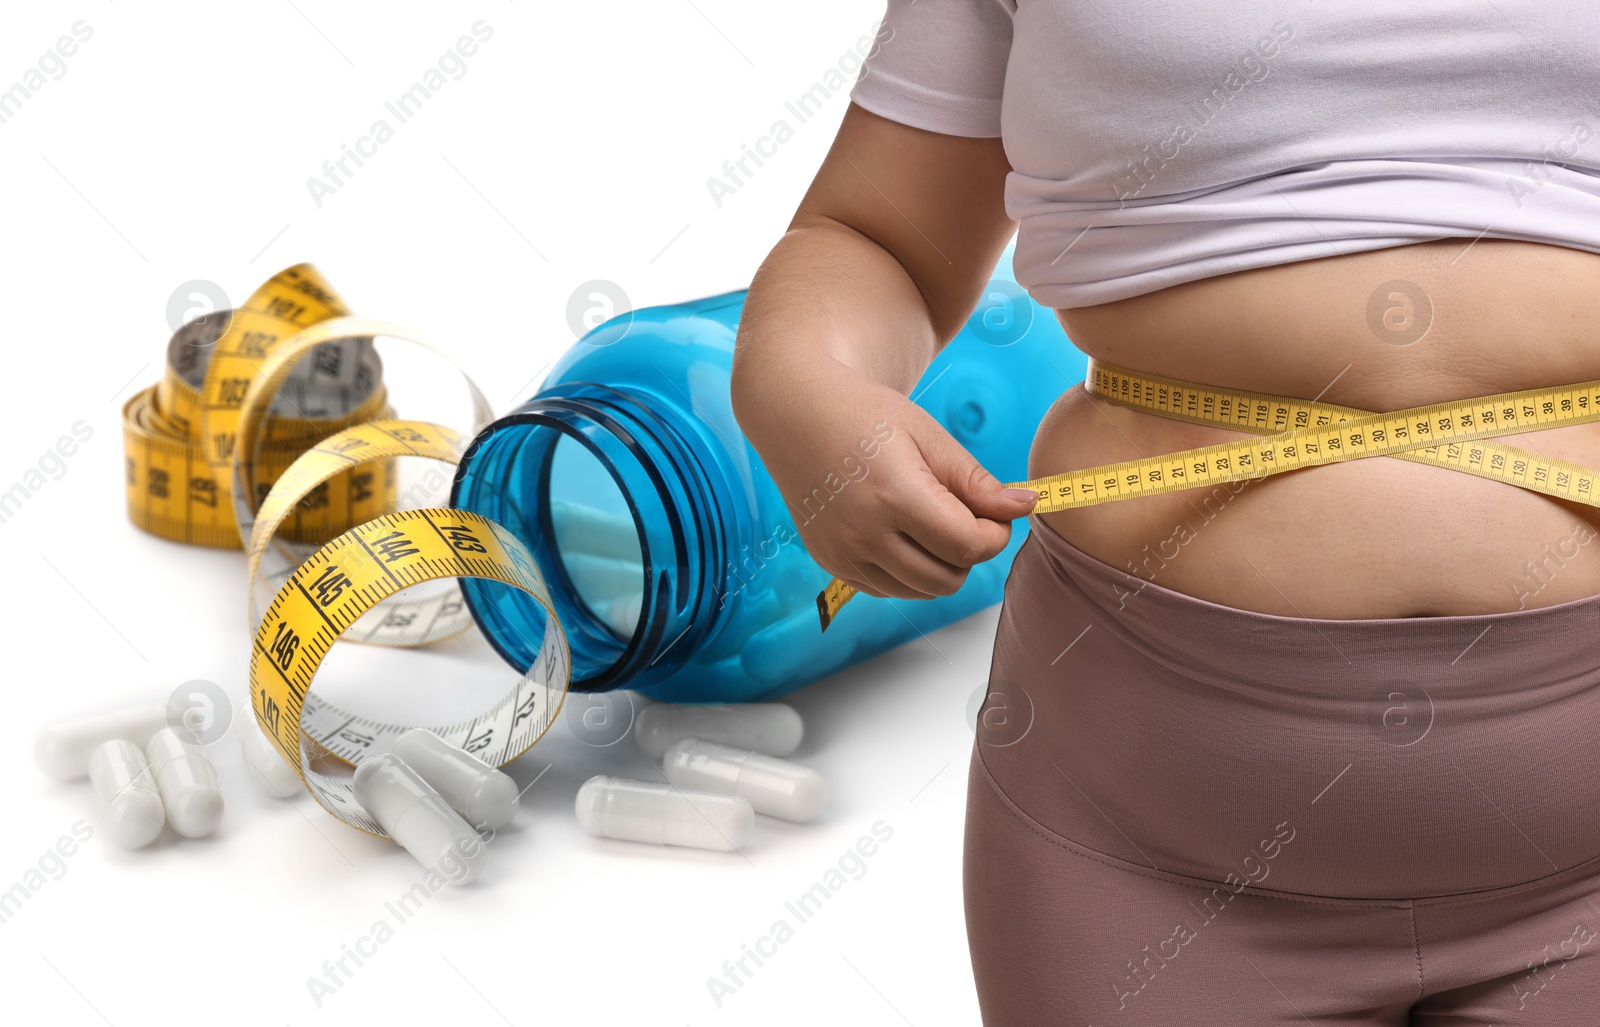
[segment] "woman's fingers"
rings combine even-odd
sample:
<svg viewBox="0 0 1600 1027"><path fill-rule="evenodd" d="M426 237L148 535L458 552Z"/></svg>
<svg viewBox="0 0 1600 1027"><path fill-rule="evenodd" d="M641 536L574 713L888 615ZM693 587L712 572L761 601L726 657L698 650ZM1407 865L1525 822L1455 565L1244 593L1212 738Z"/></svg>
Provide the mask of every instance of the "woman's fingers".
<svg viewBox="0 0 1600 1027"><path fill-rule="evenodd" d="M897 505L893 511L893 525L933 558L953 567L965 569L994 557L1010 542L1010 523L1001 523L975 516L957 497L940 488L913 501Z"/></svg>
<svg viewBox="0 0 1600 1027"><path fill-rule="evenodd" d="M866 560L846 557L847 563L856 578L870 586L870 590L857 588L870 594L912 599L930 599L954 593L965 580L967 568L959 567L937 558L904 533L895 532L884 537ZM856 584L848 578L843 578L847 583Z"/></svg>
<svg viewBox="0 0 1600 1027"><path fill-rule="evenodd" d="M898 583L888 573L871 561L859 562L846 557L845 561L848 569L842 572L836 572L835 576L860 593L880 598L888 596L901 597L898 593Z"/></svg>

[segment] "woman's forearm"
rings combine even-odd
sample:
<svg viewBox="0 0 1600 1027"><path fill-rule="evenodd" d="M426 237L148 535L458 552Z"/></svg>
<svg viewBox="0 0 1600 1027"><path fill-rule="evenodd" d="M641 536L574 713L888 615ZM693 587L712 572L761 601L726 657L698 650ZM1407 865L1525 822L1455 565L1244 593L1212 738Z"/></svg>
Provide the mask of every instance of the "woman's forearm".
<svg viewBox="0 0 1600 1027"><path fill-rule="evenodd" d="M1037 498L1031 490L1008 491L929 413L908 398L937 356L968 320L1014 227L1003 209L1003 184L1010 167L998 139L942 136L898 124L851 105L834 144L785 233L753 276L741 313L730 381L734 416L786 503L797 510L820 492L828 516L797 517L794 528L812 559L843 581L873 596L916 599L954 594L970 568L1002 551L1009 541L1009 521L1026 514ZM853 485L848 491L834 485L842 467Z"/></svg>
<svg viewBox="0 0 1600 1027"><path fill-rule="evenodd" d="M775 392L798 385L824 360L831 359L908 396L946 341L937 334L929 307L912 278L888 251L857 230L830 219L814 218L790 228L754 274L741 315L733 367L734 408L753 402L771 403Z"/></svg>

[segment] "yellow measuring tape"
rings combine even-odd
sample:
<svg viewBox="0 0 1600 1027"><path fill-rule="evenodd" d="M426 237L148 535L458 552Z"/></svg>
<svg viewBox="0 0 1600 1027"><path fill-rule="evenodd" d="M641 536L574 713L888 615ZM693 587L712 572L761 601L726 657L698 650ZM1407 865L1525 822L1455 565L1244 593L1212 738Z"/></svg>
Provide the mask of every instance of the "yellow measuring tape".
<svg viewBox="0 0 1600 1027"><path fill-rule="evenodd" d="M432 349L404 328L353 316L310 265L297 265L274 276L241 307L180 328L169 345L167 375L125 408L129 516L139 527L178 542L246 548L250 618L254 633L249 677L251 706L259 725L324 809L361 831L388 836L355 800L349 779L318 759L353 765L413 726L350 713L309 693L311 682L333 642L341 639L391 646L418 646L458 634L473 623L459 588L427 590L429 582L466 577L486 578L530 594L547 612L539 655L528 671L485 710L432 731L497 767L523 754L552 724L570 684L570 654L545 582L527 549L501 526L466 511L435 507L395 511L397 457L422 457L455 467L474 433L493 417L485 397L463 373L473 421L465 433L425 422L393 419L373 342L380 336Z"/></svg>
<svg viewBox="0 0 1600 1027"><path fill-rule="evenodd" d="M495 580L529 593L546 608L545 637L536 663L502 699L474 716L431 730L496 767L524 753L552 723L570 680L569 653L547 591L528 550L498 524L469 512L445 508L409 510L383 516L341 535L300 565L268 607L255 634L250 667L251 702L259 724L287 761L299 771L318 803L349 825L376 835L388 835L355 801L348 777L327 775L309 766L304 737L315 738L331 757L353 765L369 752L381 751L409 726L357 717L309 695L311 680L332 645L377 604L404 588L441 578L477 577Z"/></svg>
<svg viewBox="0 0 1600 1027"><path fill-rule="evenodd" d="M260 362L279 342L318 322L348 312L310 265L297 265L274 276L236 310L216 312L182 326L169 341L162 380L134 395L123 407L126 500L130 520L141 529L169 540L212 547L241 548L242 536L230 498L229 479L240 410ZM391 413L381 381L381 365L369 339L349 338L330 342L295 369L265 415L247 458L259 462L262 491L253 498L258 504L273 480L304 450L333 431ZM338 502L316 497L292 514L284 532L292 539L322 539L382 513L393 498L392 468L370 468L332 483Z"/></svg>
<svg viewBox="0 0 1600 1027"><path fill-rule="evenodd" d="M472 624L459 589L409 598L397 593L436 579L474 577L495 580L528 593L546 609L545 632L535 664L496 702L474 716L430 730L497 767L524 754L552 723L570 683L570 654L546 585L526 547L498 524L466 511L434 508L397 512L360 525L303 559L291 551L274 597L257 618L258 575L280 525L300 497L347 469L407 455L457 464L471 437L425 422L385 420L360 425L331 436L304 454L278 479L256 517L248 550L253 622L257 623L250 670L251 699L258 721L285 759L299 770L311 793L324 808L355 828L381 835L385 833L355 802L347 777L325 774L308 765L308 738L333 758L353 766L368 753L385 751L410 726L353 714L310 694L311 681L335 639L395 646L417 646L455 635Z"/></svg>
<svg viewBox="0 0 1600 1027"><path fill-rule="evenodd" d="M1600 472L1487 440L1493 437L1600 420L1600 380L1552 388L1533 389L1379 413L1341 405L1240 390L1224 390L1111 365L1091 358L1084 388L1092 394L1121 405L1187 421L1264 435L1174 453L1071 471L1006 485L1034 490L1040 497L1032 512L1043 513L1259 477L1302 468L1382 455L1445 467L1590 506L1600 506L1597 491ZM836 577L816 596L822 631L857 591Z"/></svg>

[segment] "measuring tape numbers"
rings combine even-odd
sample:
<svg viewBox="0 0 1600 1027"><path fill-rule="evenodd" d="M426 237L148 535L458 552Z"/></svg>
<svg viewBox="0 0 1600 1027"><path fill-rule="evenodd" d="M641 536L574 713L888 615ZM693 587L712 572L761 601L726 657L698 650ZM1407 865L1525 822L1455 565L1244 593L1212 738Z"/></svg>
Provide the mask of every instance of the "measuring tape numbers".
<svg viewBox="0 0 1600 1027"><path fill-rule="evenodd" d="M1092 359L1084 385L1089 393L1124 406L1187 421L1253 433L1263 438L1237 440L1175 453L1071 471L1006 485L1034 490L1040 497L1032 512L1043 513L1254 478L1297 469L1374 456L1390 456L1451 469L1599 508L1600 473L1570 462L1549 458L1488 440L1493 437L1600 420L1600 380L1419 406L1386 413L1269 394L1220 389L1119 367ZM834 577L816 598L822 631L858 590Z"/></svg>
<svg viewBox="0 0 1600 1027"><path fill-rule="evenodd" d="M402 589L435 579L469 577L491 579L528 593L547 610L543 642L533 666L498 702L474 716L431 730L496 767L525 753L553 722L570 683L570 653L547 589L528 550L501 526L478 515L450 508L428 508L387 514L351 530L326 545L297 568L267 608L254 635L249 675L252 707L259 724L285 760L298 770L317 802L348 825L381 837L389 836L355 801L350 779L313 769L304 739L314 737L331 756L353 765L372 752L385 751L409 726L356 716L309 696L312 679L332 645L371 608Z"/></svg>
<svg viewBox="0 0 1600 1027"><path fill-rule="evenodd" d="M250 624L258 625L268 602L283 588L294 572L316 548L276 540L281 525L304 500L344 472L373 462L392 466L394 457L411 456L441 461L454 469L471 438L432 423L383 419L355 426L317 443L280 476L259 511L253 517L253 532L247 549ZM344 640L399 647L414 647L451 637L470 627L472 619L458 590L446 595L410 599L397 595L384 603L384 618L367 617L344 628ZM341 584L331 571L328 580L315 583L323 595ZM361 556L360 549L346 549L340 559L347 561Z"/></svg>
<svg viewBox="0 0 1600 1027"><path fill-rule="evenodd" d="M239 413L260 365L280 342L319 321L345 314L345 308L310 265L297 265L279 273L257 290L241 308L213 313L182 326L169 340L164 374L157 383L135 394L123 408L126 502L130 521L143 530L171 541L220 548L240 548L249 531L240 529L230 497L230 477ZM260 500L273 480L307 447L344 427L392 414L381 380L381 363L369 339L353 337L331 341L287 375L260 423L250 457L259 466ZM283 529L287 538L323 539L378 515L392 504L393 494L367 470L355 480L338 483L346 502L296 510Z"/></svg>
<svg viewBox="0 0 1600 1027"><path fill-rule="evenodd" d="M459 634L473 624L459 587L428 589L429 582L471 577L493 580L531 595L548 613L534 665L485 710L430 730L497 767L525 753L552 724L570 684L570 652L545 582L526 547L502 527L470 512L438 507L396 511L399 457L418 457L445 463L453 472L475 432L493 419L488 401L464 373L472 423L465 433L430 423L395 419L374 341L385 337L443 355L402 327L352 315L314 268L303 263L279 272L239 307L187 323L169 340L165 375L126 404L124 418L129 516L138 527L173 541L246 550L251 630L250 701L256 721L322 807L352 827L387 838L388 834L355 800L350 778L322 760L355 765L414 726L349 712L310 693L313 677L336 640L391 646L420 646Z"/></svg>
<svg viewBox="0 0 1600 1027"><path fill-rule="evenodd" d="M257 507L258 477L252 442L270 416L270 404L305 353L344 338L390 338L442 355L405 328L365 318L341 316L319 321L280 343L261 363L232 423L237 443L230 467L236 522L250 530L247 550L251 622L255 627L250 674L251 703L258 722L322 807L354 828L387 837L386 831L356 802L349 777L318 770L311 754L354 766L369 754L390 750L396 737L415 726L352 713L310 694L311 681L335 640L391 646L419 646L454 636L473 624L459 587L417 595L412 589L428 582L466 577L489 579L530 594L546 611L544 634L534 664L499 700L472 717L428 729L496 767L514 760L534 744L552 724L570 685L570 651L543 578L528 550L503 527L480 516L448 507L390 512L356 526L319 548L281 537L286 521L314 494L331 503L328 486L366 466L390 466L401 456L443 461L453 472L474 433L493 418L488 401L468 376L461 374L471 406L472 431L464 434L429 422L383 419L352 426L314 444L279 475Z"/></svg>
<svg viewBox="0 0 1600 1027"><path fill-rule="evenodd" d="M360 481L363 466L381 469L386 493L395 493L394 457L417 456L449 463L452 475L469 438L440 426L424 422L383 420L341 432L322 441L282 474L294 476L281 490L274 484L260 505L252 501L263 485L251 442L269 418L269 406L281 383L288 381L304 355L343 338L387 338L425 351L449 364L463 383L471 411L471 433L486 425L494 416L487 400L470 378L429 344L405 328L377 320L344 316L320 322L284 341L261 364L233 423L240 443L231 466L232 496L236 521L249 536L249 623L257 624L263 603L257 584L258 569L269 588L277 589L294 569L318 547L286 530L285 520L312 508L338 507L345 497L340 483ZM454 635L471 625L471 615L457 591L452 608L439 608L432 600L418 601L400 598L388 602L382 624L369 621L347 635L350 640L397 646L419 645ZM264 533L257 530L258 508L265 513L270 500L272 528ZM410 628L410 622L424 617L433 629L423 637ZM319 544L338 532L327 531L311 540Z"/></svg>

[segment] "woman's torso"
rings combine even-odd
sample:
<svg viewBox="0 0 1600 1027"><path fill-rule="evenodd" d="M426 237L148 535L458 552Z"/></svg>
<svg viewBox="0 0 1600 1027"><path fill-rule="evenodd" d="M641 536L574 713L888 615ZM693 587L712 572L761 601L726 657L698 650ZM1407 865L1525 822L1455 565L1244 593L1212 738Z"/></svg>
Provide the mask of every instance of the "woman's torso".
<svg viewBox="0 0 1600 1027"><path fill-rule="evenodd" d="M1294 396L1378 411L1600 378L1600 254L1545 244L1462 237L1219 275L1115 302L1057 311L1073 343L1096 359L1142 371L1229 388ZM1268 476L1204 504L1208 490L1194 489L1039 515L1044 522L1089 555L1163 586L1224 605L1293 617L1358 618L1489 613L1552 605L1600 592L1600 510L1454 471L1390 457L1371 457ZM1078 385L1063 394L1041 423L1030 453L1029 478L1243 438L1247 433L1173 420L1093 398ZM1498 437L1497 441L1600 470L1600 422ZM1369 301L1380 286L1399 280L1420 289L1431 309L1425 334L1391 331L1381 317L1369 320ZM1376 308L1405 304L1386 286Z"/></svg>

